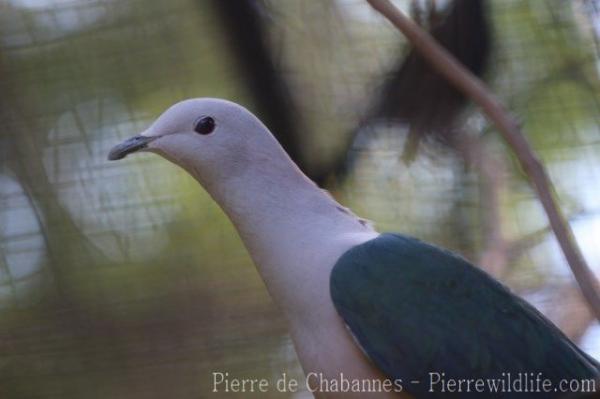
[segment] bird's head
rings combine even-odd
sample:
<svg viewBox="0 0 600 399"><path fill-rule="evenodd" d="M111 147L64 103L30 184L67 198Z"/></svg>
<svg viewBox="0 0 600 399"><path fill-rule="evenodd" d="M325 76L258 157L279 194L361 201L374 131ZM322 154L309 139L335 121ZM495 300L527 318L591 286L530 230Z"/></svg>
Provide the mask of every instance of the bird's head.
<svg viewBox="0 0 600 399"><path fill-rule="evenodd" d="M274 139L265 126L251 113L241 106L226 100L207 98L196 98L182 101L170 107L145 131L115 146L108 155L108 160L119 160L132 153L141 152L154 152L182 167L205 183L210 183L211 180L227 178L243 170L248 164L250 153L254 159L261 154L264 147L272 148Z"/></svg>

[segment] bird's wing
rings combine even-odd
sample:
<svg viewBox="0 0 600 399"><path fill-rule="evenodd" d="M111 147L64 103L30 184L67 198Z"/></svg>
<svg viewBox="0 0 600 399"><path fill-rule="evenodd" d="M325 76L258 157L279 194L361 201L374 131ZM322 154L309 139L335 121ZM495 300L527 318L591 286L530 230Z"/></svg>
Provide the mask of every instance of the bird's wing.
<svg viewBox="0 0 600 399"><path fill-rule="evenodd" d="M517 373L540 373L557 384L559 379L592 377L600 372L600 366L581 351L539 312L488 275L457 255L410 237L392 234L383 235L351 249L340 258L332 270L330 285L332 299L337 310L371 360L389 376L403 381L407 390L429 397L438 397L428 391L430 378L438 378L428 373L444 373L445 378L503 378L503 373L508 373L515 377Z"/></svg>

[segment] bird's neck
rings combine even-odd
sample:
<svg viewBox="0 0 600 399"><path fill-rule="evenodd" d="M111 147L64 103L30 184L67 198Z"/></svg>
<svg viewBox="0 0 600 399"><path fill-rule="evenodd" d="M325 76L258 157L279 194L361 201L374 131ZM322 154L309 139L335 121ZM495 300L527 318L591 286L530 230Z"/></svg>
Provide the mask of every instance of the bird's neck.
<svg viewBox="0 0 600 399"><path fill-rule="evenodd" d="M240 174L210 185L200 181L233 222L274 299L283 307L286 313L303 311L307 297L328 294L329 273L336 260L349 248L375 237L377 233L366 223L341 206L326 192L322 190L299 170L280 147L275 154L271 152L268 157L263 157L260 162L252 163Z"/></svg>

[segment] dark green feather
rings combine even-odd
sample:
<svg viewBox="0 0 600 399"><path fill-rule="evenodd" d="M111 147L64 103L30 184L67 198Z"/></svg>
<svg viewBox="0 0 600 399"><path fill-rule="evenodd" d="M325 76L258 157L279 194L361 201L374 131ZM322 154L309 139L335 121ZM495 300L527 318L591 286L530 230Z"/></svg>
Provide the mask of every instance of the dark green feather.
<svg viewBox="0 0 600 399"><path fill-rule="evenodd" d="M377 238L350 249L338 261L332 271L330 285L332 299L336 308L362 347L377 366L393 379L401 379L405 389L418 397L446 397L450 395L429 391L429 372L444 372L446 378L501 378L503 372L516 376L520 373L538 373L557 384L563 379L591 378L600 374L600 366L578 348L538 311L526 302L513 294L504 286L465 260L450 252L409 237L393 234L383 234ZM469 396L487 398L495 397L508 398L525 396L512 393L496 394L484 393ZM551 398L561 396L554 392L532 396ZM421 384L410 384L414 380L420 380Z"/></svg>

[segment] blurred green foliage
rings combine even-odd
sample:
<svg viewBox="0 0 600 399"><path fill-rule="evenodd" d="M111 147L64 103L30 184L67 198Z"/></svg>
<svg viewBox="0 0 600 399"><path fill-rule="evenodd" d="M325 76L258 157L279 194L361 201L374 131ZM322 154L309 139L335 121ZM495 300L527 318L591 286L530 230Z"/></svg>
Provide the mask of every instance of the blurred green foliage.
<svg viewBox="0 0 600 399"><path fill-rule="evenodd" d="M139 156L117 164L104 161L110 146L145 128L154 117L179 99L199 96L224 97L253 108L210 2L199 0L124 0L70 1L14 0L0 4L0 320L0 398L194 398L210 396L212 371L227 371L236 376L277 379L282 372L302 376L281 316L271 301L234 230L221 211L190 177L156 156ZM523 121L528 136L548 165L567 213L582 223L573 225L593 266L600 264L600 157L598 56L592 27L581 2L493 0L489 13L494 27L495 60L489 79L498 94ZM346 133L357 125L381 77L398 56L403 39L359 1L286 1L268 2L271 44L278 52L280 69L291 85L307 127L302 142L313 163L325 164L342 145ZM352 149L360 159L346 183L329 187L339 199L386 231L401 231L449 246L475 259L485 250L483 225L489 205L482 193L485 177L451 150L430 146L410 168L399 160L405 131L399 126L374 126L358 138ZM506 179L498 191L503 238L514 245L534 233L532 244L511 258L509 269L500 276L521 292L543 292L573 286L563 259L545 230L545 216L504 146L476 110L470 109L466 118L467 134L477 137L506 167Z"/></svg>

